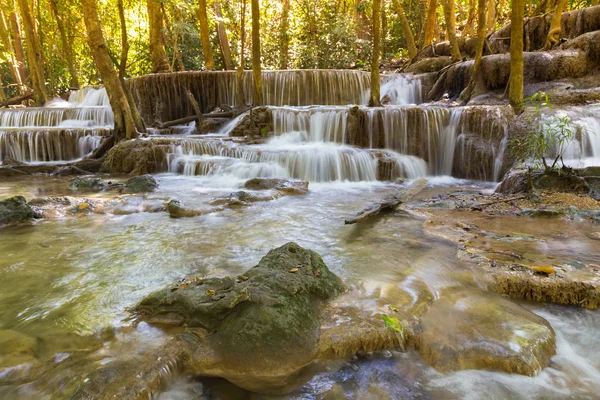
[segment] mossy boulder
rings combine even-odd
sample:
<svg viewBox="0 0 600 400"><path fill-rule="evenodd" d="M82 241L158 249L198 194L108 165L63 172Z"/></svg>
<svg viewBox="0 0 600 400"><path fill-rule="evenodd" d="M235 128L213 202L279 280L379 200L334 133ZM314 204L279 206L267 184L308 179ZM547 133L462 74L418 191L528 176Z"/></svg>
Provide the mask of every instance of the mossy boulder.
<svg viewBox="0 0 600 400"><path fill-rule="evenodd" d="M123 140L110 149L101 167L101 172L114 173L122 173L136 175L140 175L159 172L166 170L166 154L164 148L150 140L135 139L137 140Z"/></svg>
<svg viewBox="0 0 600 400"><path fill-rule="evenodd" d="M125 187L125 191L128 193L139 193L152 192L156 190L158 186L158 184L152 176L145 174L146 175L132 177L126 182Z"/></svg>
<svg viewBox="0 0 600 400"><path fill-rule="evenodd" d="M324 302L347 290L340 278L330 271L317 253L290 242L269 252L258 264L239 277L211 278L191 281L181 285L154 293L139 303L135 309L140 318L151 323L186 324L190 328L201 328L209 332L207 344L218 360L218 366L228 380L235 375L238 382L251 382L255 375L257 381L266 375L277 375L300 369L312 361L317 353L321 312Z"/></svg>
<svg viewBox="0 0 600 400"><path fill-rule="evenodd" d="M5 200L0 201L0 226L8 224L26 221L32 219L35 215L34 211L26 202L25 198L21 196L16 196Z"/></svg>
<svg viewBox="0 0 600 400"><path fill-rule="evenodd" d="M78 177L72 181L69 187L74 190L85 191L100 191L105 190L107 186L101 178L95 177Z"/></svg>

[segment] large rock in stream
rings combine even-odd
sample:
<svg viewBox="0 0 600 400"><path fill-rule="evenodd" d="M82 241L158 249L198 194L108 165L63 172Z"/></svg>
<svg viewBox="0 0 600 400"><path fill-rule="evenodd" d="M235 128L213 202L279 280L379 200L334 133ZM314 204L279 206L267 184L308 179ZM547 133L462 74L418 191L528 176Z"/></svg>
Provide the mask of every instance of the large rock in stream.
<svg viewBox="0 0 600 400"><path fill-rule="evenodd" d="M15 223L26 221L32 219L35 215L34 211L26 202L25 198L21 196L16 196L5 200L0 201L0 226Z"/></svg>
<svg viewBox="0 0 600 400"><path fill-rule="evenodd" d="M328 301L347 290L340 278L331 272L317 253L303 248L294 243L288 243L283 246L270 251L258 264L237 278L230 277L201 279L154 293L137 305L136 312L142 319L152 323L185 325L189 328L201 328L207 335L199 334L189 343L195 347L191 362L193 368L204 374L223 377L248 390L276 391L294 379L301 369L312 361L317 353L322 306Z"/></svg>

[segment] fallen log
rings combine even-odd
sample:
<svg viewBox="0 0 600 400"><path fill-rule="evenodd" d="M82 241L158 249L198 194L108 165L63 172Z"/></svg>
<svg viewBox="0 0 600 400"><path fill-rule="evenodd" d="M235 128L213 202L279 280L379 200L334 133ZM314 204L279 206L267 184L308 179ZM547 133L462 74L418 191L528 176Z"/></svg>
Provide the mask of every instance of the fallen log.
<svg viewBox="0 0 600 400"><path fill-rule="evenodd" d="M186 124L193 121L199 121L197 114L196 115L190 116L174 120L160 123L157 124L157 127L161 129L167 128L178 125ZM203 118L201 119L210 118L232 118L237 115L233 112L220 112L222 113L217 113L201 114Z"/></svg>
<svg viewBox="0 0 600 400"><path fill-rule="evenodd" d="M354 224L361 221L379 214L380 212L388 210L393 210L403 203L408 201L424 189L427 183L426 179L418 179L409 186L396 195L384 199L369 206L351 218L344 221L345 225Z"/></svg>
<svg viewBox="0 0 600 400"><path fill-rule="evenodd" d="M5 107L12 105L18 104L33 97L33 93L31 92L29 93L28 93L11 98L5 100L1 102L0 103L0 108Z"/></svg>

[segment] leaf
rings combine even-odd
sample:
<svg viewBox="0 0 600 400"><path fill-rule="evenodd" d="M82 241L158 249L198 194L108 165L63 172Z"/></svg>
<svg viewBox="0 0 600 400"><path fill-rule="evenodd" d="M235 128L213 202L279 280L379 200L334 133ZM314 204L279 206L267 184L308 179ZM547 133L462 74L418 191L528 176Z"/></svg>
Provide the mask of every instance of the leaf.
<svg viewBox="0 0 600 400"><path fill-rule="evenodd" d="M399 309L397 306L389 305L388 304L388 308L391 310L396 312L400 310Z"/></svg>
<svg viewBox="0 0 600 400"><path fill-rule="evenodd" d="M298 268L292 268L288 271L291 273L294 273L298 271Z"/></svg>
<svg viewBox="0 0 600 400"><path fill-rule="evenodd" d="M216 294L216 291L211 289L207 289L209 290L206 290L206 294L211 296Z"/></svg>
<svg viewBox="0 0 600 400"><path fill-rule="evenodd" d="M382 314L382 318L386 325L391 328L395 331L399 333L402 338L404 339L404 332L399 320L397 318L391 317L386 316L388 315Z"/></svg>

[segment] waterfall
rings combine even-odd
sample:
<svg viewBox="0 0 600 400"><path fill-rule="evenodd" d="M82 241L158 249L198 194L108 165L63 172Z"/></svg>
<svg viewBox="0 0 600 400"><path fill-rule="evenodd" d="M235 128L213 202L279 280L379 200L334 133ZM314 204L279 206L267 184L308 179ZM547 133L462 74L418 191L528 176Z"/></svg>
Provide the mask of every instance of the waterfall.
<svg viewBox="0 0 600 400"><path fill-rule="evenodd" d="M28 162L68 161L80 158L92 152L100 143L102 136L110 135L110 130L114 124L114 118L105 89L89 87L71 93L68 102L61 99L54 99L45 107L6 109L0 109L0 162L6 157L10 157L19 161Z"/></svg>
<svg viewBox="0 0 600 400"><path fill-rule="evenodd" d="M383 104L394 105L400 105L419 104L423 102L422 85L420 79L416 78L411 75L401 74L394 74L389 76L383 75L380 93Z"/></svg>
<svg viewBox="0 0 600 400"><path fill-rule="evenodd" d="M282 108L271 108L274 135L280 135L291 132L306 132L307 136L306 140L313 142L325 142L346 143L347 116L349 110L345 107L321 107L299 108L284 107Z"/></svg>

